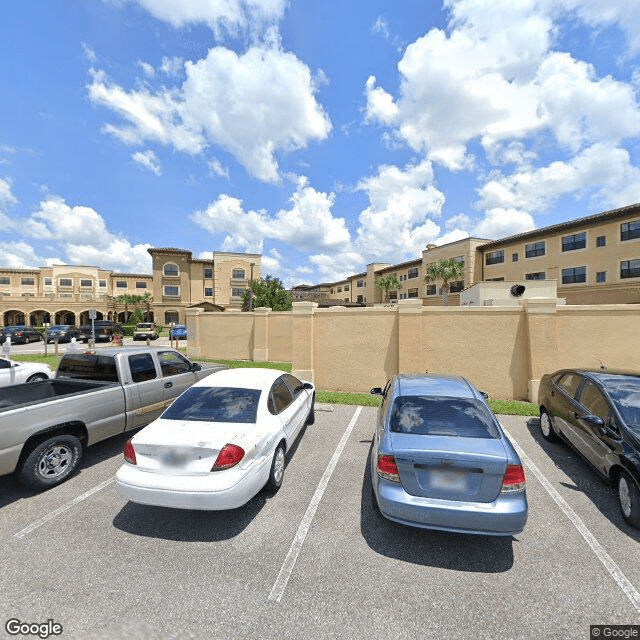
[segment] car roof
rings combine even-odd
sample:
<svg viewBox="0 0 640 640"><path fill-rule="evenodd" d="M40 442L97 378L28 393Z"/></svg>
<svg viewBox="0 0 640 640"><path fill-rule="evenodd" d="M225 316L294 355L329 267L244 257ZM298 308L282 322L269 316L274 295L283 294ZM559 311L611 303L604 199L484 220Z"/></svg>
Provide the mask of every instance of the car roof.
<svg viewBox="0 0 640 640"><path fill-rule="evenodd" d="M253 389L261 389L272 384L278 378L287 372L278 369L256 368L234 368L219 371L207 376L193 386L230 387L235 387Z"/></svg>
<svg viewBox="0 0 640 640"><path fill-rule="evenodd" d="M478 396L471 384L464 377L444 374L428 374L401 374L397 376L399 387L399 391L401 395L426 395L456 397L462 398L477 399Z"/></svg>
<svg viewBox="0 0 640 640"><path fill-rule="evenodd" d="M640 378L640 372L632 370L615 369L601 368L597 369L583 368L569 368L555 371L551 376L574 372L601 382L607 379L622 377L629 378Z"/></svg>

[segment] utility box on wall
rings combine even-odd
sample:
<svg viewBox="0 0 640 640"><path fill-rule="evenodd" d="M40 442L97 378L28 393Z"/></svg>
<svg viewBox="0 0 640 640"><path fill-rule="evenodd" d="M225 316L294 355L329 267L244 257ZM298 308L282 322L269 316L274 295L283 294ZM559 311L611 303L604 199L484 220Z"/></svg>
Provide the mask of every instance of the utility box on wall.
<svg viewBox="0 0 640 640"><path fill-rule="evenodd" d="M460 306L521 306L523 300L553 300L558 305L564 305L566 300L557 298L557 280L526 280L521 282L499 281L481 281L460 292Z"/></svg>

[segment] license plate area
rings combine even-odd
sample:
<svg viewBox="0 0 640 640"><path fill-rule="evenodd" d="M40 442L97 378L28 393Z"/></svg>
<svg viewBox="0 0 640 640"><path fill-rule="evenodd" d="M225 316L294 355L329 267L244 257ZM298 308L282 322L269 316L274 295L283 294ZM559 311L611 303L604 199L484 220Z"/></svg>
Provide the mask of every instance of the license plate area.
<svg viewBox="0 0 640 640"><path fill-rule="evenodd" d="M432 489L437 492L456 493L466 493L469 489L468 485L467 474L463 471L451 469L431 468L426 473L428 485ZM426 475L423 469L421 476Z"/></svg>

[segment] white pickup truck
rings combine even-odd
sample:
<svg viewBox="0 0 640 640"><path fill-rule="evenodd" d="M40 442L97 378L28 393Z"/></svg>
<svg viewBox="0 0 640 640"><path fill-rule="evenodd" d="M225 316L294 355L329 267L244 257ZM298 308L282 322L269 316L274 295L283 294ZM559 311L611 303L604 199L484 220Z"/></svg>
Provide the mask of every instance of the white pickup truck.
<svg viewBox="0 0 640 640"><path fill-rule="evenodd" d="M40 489L51 487L67 479L78 466L85 447L122 432L143 426L155 419L180 394L198 380L226 367L222 365L202 365L192 362L176 350L150 347L130 348L109 347L85 352L68 352L62 357L54 379L0 388L0 475L16 473L22 483Z"/></svg>

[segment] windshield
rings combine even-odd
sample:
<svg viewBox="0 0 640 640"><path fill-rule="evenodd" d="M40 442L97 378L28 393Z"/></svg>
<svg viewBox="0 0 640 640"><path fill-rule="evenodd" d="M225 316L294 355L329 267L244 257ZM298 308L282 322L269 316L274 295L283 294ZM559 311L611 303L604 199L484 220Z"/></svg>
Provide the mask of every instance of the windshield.
<svg viewBox="0 0 640 640"><path fill-rule="evenodd" d="M390 430L394 432L424 435L451 436L477 438L499 438L499 434L492 416L482 402L477 400L448 397L416 396L400 396L395 400L390 419Z"/></svg>
<svg viewBox="0 0 640 640"><path fill-rule="evenodd" d="M626 424L640 426L640 379L632 377L621 377L615 380L612 375L606 382L606 389L613 401L615 406Z"/></svg>
<svg viewBox="0 0 640 640"><path fill-rule="evenodd" d="M69 326L71 325L54 325L49 328L49 331L60 330L66 330L71 327Z"/></svg>
<svg viewBox="0 0 640 640"><path fill-rule="evenodd" d="M261 390L225 387L192 387L175 400L171 406L162 414L162 418L172 420L248 423L255 423Z"/></svg>

